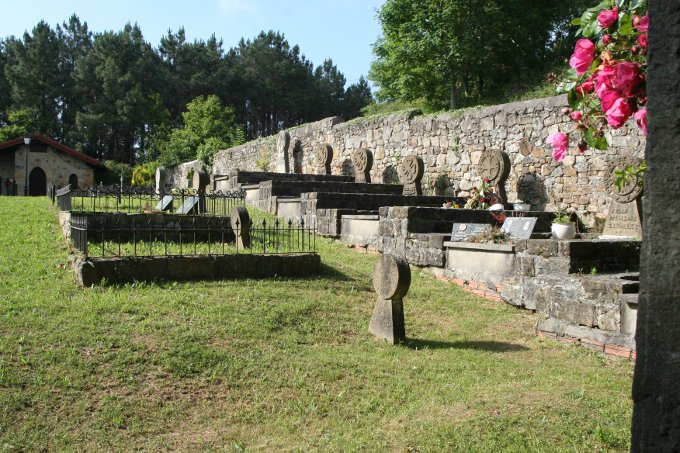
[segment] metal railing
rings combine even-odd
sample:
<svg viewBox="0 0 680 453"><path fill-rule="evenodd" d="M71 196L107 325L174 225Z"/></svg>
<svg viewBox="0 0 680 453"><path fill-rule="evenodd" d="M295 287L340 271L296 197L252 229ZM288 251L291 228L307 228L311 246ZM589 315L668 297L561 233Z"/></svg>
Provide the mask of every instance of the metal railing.
<svg viewBox="0 0 680 453"><path fill-rule="evenodd" d="M193 189L170 189L158 191L152 188L140 188L113 186L102 186L86 187L73 189L68 186L57 191L56 197L60 209L73 212L116 212L135 213L165 211L170 211L185 214L228 215L234 206L240 206L245 204L245 191L215 191L207 193L197 191Z"/></svg>
<svg viewBox="0 0 680 453"><path fill-rule="evenodd" d="M188 217L178 220L178 215L171 219L164 216L149 216L138 219L134 216L108 216L96 219L92 215L71 213L71 238L75 247L87 257L146 257L167 256L224 255L241 253L256 254L285 254L316 253L316 232L314 228L306 226L302 219L298 224L292 221L284 222L277 219L272 221L262 220L252 222L246 227L240 226L237 220L233 226L229 218L219 217Z"/></svg>

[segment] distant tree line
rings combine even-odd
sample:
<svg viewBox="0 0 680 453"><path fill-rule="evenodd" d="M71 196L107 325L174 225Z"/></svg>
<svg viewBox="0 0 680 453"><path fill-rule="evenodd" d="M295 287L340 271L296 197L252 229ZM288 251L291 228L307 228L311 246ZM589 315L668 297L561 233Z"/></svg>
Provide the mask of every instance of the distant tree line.
<svg viewBox="0 0 680 453"><path fill-rule="evenodd" d="M74 14L68 21L53 28L43 20L20 38L8 37L0 41L0 139L35 130L99 158L130 164L162 158L167 164L202 153L207 162L215 146L229 146L244 140L273 134L281 129L336 115L349 119L360 115L361 109L371 101L370 87L363 78L346 88L346 79L329 58L317 67L302 54L298 46L290 46L283 34L270 31L261 33L252 40L241 40L236 47L225 51L222 41L213 36L206 41L187 42L183 28L163 36L157 49L145 41L139 26L129 24L117 32L94 33ZM210 129L187 131L186 118L191 119L193 127ZM194 99L197 103L187 117L187 107ZM208 140L210 130L223 134ZM222 127L214 127L215 121L229 121Z"/></svg>

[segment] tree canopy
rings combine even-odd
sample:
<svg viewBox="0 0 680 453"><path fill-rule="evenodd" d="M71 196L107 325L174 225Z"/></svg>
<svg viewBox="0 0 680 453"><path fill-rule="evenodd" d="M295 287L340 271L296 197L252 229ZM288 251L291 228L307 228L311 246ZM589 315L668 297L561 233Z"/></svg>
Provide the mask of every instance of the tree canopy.
<svg viewBox="0 0 680 453"><path fill-rule="evenodd" d="M425 99L433 106L456 108L461 100L480 99L497 93L518 80L540 76L546 68L567 51L569 38L569 21L588 0L565 2L558 0L545 0L538 2L530 0L386 0L378 15L384 35L374 44L375 58L368 77L379 85L378 99L406 100Z"/></svg>
<svg viewBox="0 0 680 453"><path fill-rule="evenodd" d="M263 32L251 40L243 39L234 47L225 51L222 41L213 36L206 41L187 42L183 27L175 32L169 30L156 48L146 41L139 26L128 24L121 30L94 33L74 14L65 22L53 28L43 20L20 38L11 36L0 41L0 132L3 136L35 130L98 158L131 164L152 160L162 156L169 161L184 155L190 160L200 156L209 160L216 146L227 146L242 140L276 133L281 129L335 115L341 115L348 119L359 115L361 108L371 102L371 93L365 79L347 87L345 77L329 58L317 67L303 55L298 45L291 46L281 32ZM202 113L229 122L216 135L197 141L183 141L184 145L195 147L188 151L180 146L180 137L195 126L186 122L194 117L188 106L198 109L201 101L208 110Z"/></svg>

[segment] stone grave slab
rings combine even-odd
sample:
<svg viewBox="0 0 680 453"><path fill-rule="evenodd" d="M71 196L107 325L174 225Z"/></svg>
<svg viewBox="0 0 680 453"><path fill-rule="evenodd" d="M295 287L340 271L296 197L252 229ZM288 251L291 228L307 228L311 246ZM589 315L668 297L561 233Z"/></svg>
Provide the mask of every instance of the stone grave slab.
<svg viewBox="0 0 680 453"><path fill-rule="evenodd" d="M480 233L487 232L490 230L491 226L490 224L475 223L454 223L452 228L451 239L452 242L463 242L467 241L472 237Z"/></svg>
<svg viewBox="0 0 680 453"><path fill-rule="evenodd" d="M625 203L620 203L612 200L601 238L619 237L638 238L642 238L642 230L639 201Z"/></svg>
<svg viewBox="0 0 680 453"><path fill-rule="evenodd" d="M171 195L165 195L154 208L154 210L159 211L171 211L173 208L173 196Z"/></svg>
<svg viewBox="0 0 680 453"><path fill-rule="evenodd" d="M513 238L522 239L530 239L532 233L538 219L535 217L507 217L502 226L502 231L510 234Z"/></svg>
<svg viewBox="0 0 680 453"><path fill-rule="evenodd" d="M184 202L180 208L175 212L178 214L189 214L195 210L198 207L200 199L199 196L190 196L185 198Z"/></svg>

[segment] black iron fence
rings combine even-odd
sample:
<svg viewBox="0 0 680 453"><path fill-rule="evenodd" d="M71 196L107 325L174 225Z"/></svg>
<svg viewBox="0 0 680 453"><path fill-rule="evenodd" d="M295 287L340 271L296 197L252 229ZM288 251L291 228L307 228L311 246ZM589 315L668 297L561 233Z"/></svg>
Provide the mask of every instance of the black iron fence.
<svg viewBox="0 0 680 453"><path fill-rule="evenodd" d="M101 186L74 188L68 186L56 191L57 202L61 210L75 212L119 212L132 213L155 212L173 212L181 214L228 215L234 206L240 206L245 204L245 191L215 191L207 193L197 191L193 189L170 189L157 191L152 188L142 188L111 186Z"/></svg>
<svg viewBox="0 0 680 453"><path fill-rule="evenodd" d="M263 254L287 254L316 253L316 230L306 225L302 219L298 224L292 221L284 222L280 220L258 220L245 226L239 224L238 219L232 224L229 217L110 214L81 214L71 212L71 238L76 248L87 257L142 257L165 256L210 255L224 255L238 253Z"/></svg>

